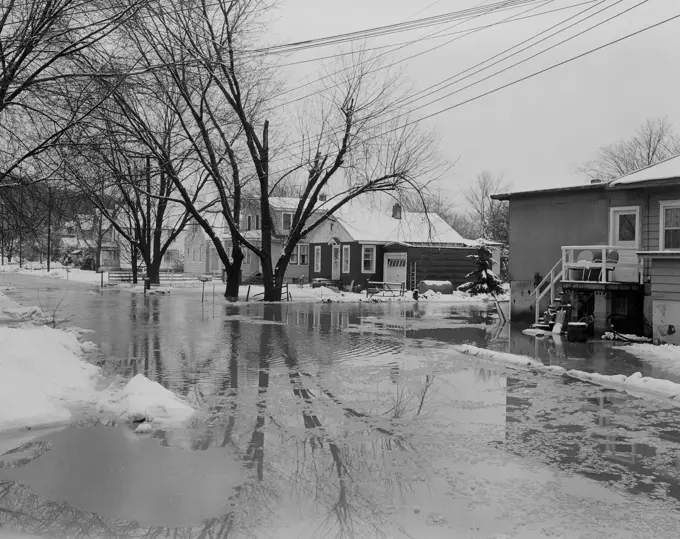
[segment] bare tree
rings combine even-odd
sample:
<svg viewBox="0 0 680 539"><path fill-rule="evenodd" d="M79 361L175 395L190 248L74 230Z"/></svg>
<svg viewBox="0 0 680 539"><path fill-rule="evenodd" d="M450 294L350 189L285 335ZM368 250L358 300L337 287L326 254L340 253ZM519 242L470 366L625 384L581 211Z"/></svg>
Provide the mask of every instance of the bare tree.
<svg viewBox="0 0 680 539"><path fill-rule="evenodd" d="M509 190L510 184L504 180L502 175L494 176L488 171L484 171L478 174L474 183L463 192L464 196L469 206L470 216L476 223L478 235L484 238L501 242L507 245L508 239L508 228L509 210L507 201L492 200L491 195Z"/></svg>
<svg viewBox="0 0 680 539"><path fill-rule="evenodd" d="M315 107L306 106L295 141L286 140L289 123L276 114L272 96L276 72L262 59L244 52L263 28L262 17L269 5L261 0L203 2L196 0L188 2L185 10L169 10L164 2L152 2L144 12L143 22L131 27L131 39L137 46L135 64L164 66L153 72L155 87L165 89L163 99L181 114L186 140L192 142L196 161L201 165L220 203L221 214L232 236L232 257L228 255L212 225L199 213L190 191L177 175L168 170L168 176L176 185L181 200L212 241L227 271L227 297L237 298L243 245L261 260L266 301L279 301L285 272L296 244L351 200L371 193L408 191L421 187L439 170L432 139L404 121L391 120L394 78L377 79L373 74L378 64L360 55L331 75ZM273 191L289 180L298 185L299 201L280 256L272 262L272 238L280 234L272 220L269 199ZM256 196L261 214L261 239L256 245L241 232L240 213L243 196ZM147 130L143 138L154 153L161 153L158 143ZM332 186L334 194L323 205L318 198ZM159 155L159 161L171 168L172 159ZM138 111L133 114L141 130L145 129ZM278 118L280 130L273 129ZM130 113L131 107L121 104Z"/></svg>
<svg viewBox="0 0 680 539"><path fill-rule="evenodd" d="M82 55L97 47L96 54L102 57L116 56L117 50L110 38L119 25L137 12L143 0L128 2L113 0L93 3L82 0L6 0L0 6L0 142L0 187L12 186L19 181L37 181L31 160L57 143L61 136L93 109L85 104L72 109L63 108L63 99L71 93L70 81L92 75L83 70Z"/></svg>
<svg viewBox="0 0 680 539"><path fill-rule="evenodd" d="M641 169L680 154L680 137L675 133L672 125L667 117L649 119L640 126L632 137L603 147L599 149L595 158L587 162L579 168L578 172L585 175L592 181L610 182L622 176Z"/></svg>
<svg viewBox="0 0 680 539"><path fill-rule="evenodd" d="M457 232L465 239L474 239L480 237L479 223L465 212L456 211L456 203L452 201L439 191L435 192L422 192L403 197L401 203L407 211L434 213L438 215Z"/></svg>

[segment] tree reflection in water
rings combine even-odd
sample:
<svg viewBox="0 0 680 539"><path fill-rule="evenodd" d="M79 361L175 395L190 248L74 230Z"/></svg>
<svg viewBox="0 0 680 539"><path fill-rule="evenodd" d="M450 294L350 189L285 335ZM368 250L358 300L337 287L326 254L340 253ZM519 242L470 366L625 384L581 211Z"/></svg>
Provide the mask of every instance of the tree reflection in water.
<svg viewBox="0 0 680 539"><path fill-rule="evenodd" d="M289 502L296 500L300 520L316 522L316 535L320 537L381 536L388 508L393 504L395 495L409 491L409 474L420 467L417 453L402 432L407 419L416 419L422 411L434 378L423 375L424 383L415 390L407 388L397 375L393 376L394 385L386 376L386 387L393 388L393 401L383 402L383 410L361 410L346 403L337 391L327 387L328 381L302 367L287 324L282 323L284 306L264 304L262 325L244 324L240 320L224 319L223 328L231 340L221 351L225 370L216 387L216 401L199 433L194 431L190 447L194 450L222 447L235 451L252 474L226 501L225 512L221 517L208 519L200 527L182 528L147 527L78 510L65 503L40 498L24 485L11 481L0 482L0 525L37 535L93 537L135 537L220 538L255 535L259 527L277 523L278 518L291 519ZM256 365L257 369L257 387L240 387L239 380L247 380ZM150 331L154 367L158 372L162 369L157 346ZM159 431L154 434L162 445L172 445L172 432ZM191 376L180 379L180 388L197 387ZM274 367L285 368L283 387L280 376L271 374ZM290 425L297 413L305 431ZM319 507L325 516L318 519ZM274 379L279 385L269 387Z"/></svg>

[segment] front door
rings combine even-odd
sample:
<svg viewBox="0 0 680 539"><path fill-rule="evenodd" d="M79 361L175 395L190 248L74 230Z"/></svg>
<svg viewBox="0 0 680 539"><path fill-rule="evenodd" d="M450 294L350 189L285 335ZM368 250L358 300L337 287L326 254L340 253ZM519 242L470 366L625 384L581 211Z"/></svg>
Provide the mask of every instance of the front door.
<svg viewBox="0 0 680 539"><path fill-rule="evenodd" d="M637 256L636 252L640 247L639 243L640 233L640 213L638 205L630 207L617 207L611 208L610 221L610 245L617 247L618 257L612 276L612 280L618 282L638 282ZM594 253L595 257L599 258L598 254Z"/></svg>
<svg viewBox="0 0 680 539"><path fill-rule="evenodd" d="M341 263L341 259L340 255L341 251L340 245L332 245L332 280L340 280Z"/></svg>
<svg viewBox="0 0 680 539"><path fill-rule="evenodd" d="M384 267L383 278L385 282L392 283L406 283L406 276L407 262L406 253L391 253L389 254L385 254L384 261Z"/></svg>

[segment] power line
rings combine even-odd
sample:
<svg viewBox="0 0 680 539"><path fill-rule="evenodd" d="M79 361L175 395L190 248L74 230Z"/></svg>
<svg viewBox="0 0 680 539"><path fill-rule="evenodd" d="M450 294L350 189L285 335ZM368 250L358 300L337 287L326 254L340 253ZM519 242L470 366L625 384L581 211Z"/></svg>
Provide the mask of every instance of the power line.
<svg viewBox="0 0 680 539"><path fill-rule="evenodd" d="M544 11L536 14L519 17L515 16L498 22L482 26L475 27L465 30L460 30L443 34L421 38L417 41L426 41L448 37L454 35L471 33L473 31L479 31L503 24L521 21L561 11L572 9L597 2L599 0L587 0L587 1L571 5ZM285 63L279 63L276 67L283 67L325 60L353 54L352 52L343 52L340 53L303 60ZM369 51L395 47L405 42L400 42L387 45L384 45L361 49L364 51Z"/></svg>
<svg viewBox="0 0 680 539"><path fill-rule="evenodd" d="M396 101L395 104L403 102L411 103L440 91L444 88L449 87L456 83L466 79L509 59L547 40L578 25L595 16L621 3L624 0L618 0L596 12L531 44L474 72L453 82L444 85L444 83L458 77L463 74L507 53L516 48L524 44L529 42L545 33L550 31L594 8L607 2L609 0L600 0L596 5L589 7L566 19L501 52L473 66L424 89L419 94L425 94L415 98L406 98ZM556 47L612 19L624 14L628 11L648 1L644 0L641 3L610 18L580 33L570 37L551 47L543 50L536 54L517 63L510 67L516 66ZM423 92L441 86L439 89L426 93ZM502 71L495 73L498 74L504 72Z"/></svg>
<svg viewBox="0 0 680 539"><path fill-rule="evenodd" d="M464 37L470 33L468 33L450 40L444 43L386 65L379 68L373 71L383 70L405 61L422 55L445 46ZM353 69L367 62L363 61L358 64L335 72L310 82L281 92L273 96L275 98L290 92L308 87L310 84L314 84L322 81L340 73ZM537 2L543 2L543 6L556 0L511 0L513 4L512 8L525 4L532 4ZM281 104L269 110L291 104L320 93L324 90L318 90L318 91L296 98ZM408 42L394 49L382 54L376 56L370 59L373 61L389 53L395 52L415 43L419 42L419 38ZM526 13L541 6L535 6L525 11L522 14ZM484 12L473 17L474 19L488 13ZM466 20L459 23L456 26L468 21Z"/></svg>
<svg viewBox="0 0 680 539"><path fill-rule="evenodd" d="M594 53L658 27L680 18L680 13L658 22L589 50L530 74L488 91L452 105L435 112L414 120L407 122L400 126L369 138L365 142L379 138L389 133L397 131L452 110L483 98L558 68ZM278 172L285 172L285 170L277 171Z"/></svg>
<svg viewBox="0 0 680 539"><path fill-rule="evenodd" d="M585 9L575 15L571 16L523 41L459 73L425 89L412 96L403 98L394 103L406 102L413 103L454 84L469 78L536 45L582 22L623 1L619 0L595 13L571 25L556 32L549 36L489 65L465 76L436 90L419 97L417 96L430 89L441 85L448 80L455 78L492 60L533 39L602 4L610 0L601 0L598 4ZM612 19L623 14L649 0L643 0L641 3L604 21L549 48L545 49L534 55L490 75L482 79L430 102L424 105L418 106L376 125L379 126L411 113L422 108L484 81L525 62L565 42L575 38L589 30L607 22ZM296 148L302 143L291 143L286 149ZM339 134L335 131L331 136Z"/></svg>
<svg viewBox="0 0 680 539"><path fill-rule="evenodd" d="M514 3L520 4L540 0L506 0L482 7L481 4L472 8L449 12L438 15L417 20L370 28L358 31L291 43L243 52L247 54L252 53L286 54L292 51L303 50L311 48L322 47L359 39L372 38L399 32L410 31L415 29L437 25L456 20L464 16L472 16L481 12L493 11L504 8L512 8Z"/></svg>

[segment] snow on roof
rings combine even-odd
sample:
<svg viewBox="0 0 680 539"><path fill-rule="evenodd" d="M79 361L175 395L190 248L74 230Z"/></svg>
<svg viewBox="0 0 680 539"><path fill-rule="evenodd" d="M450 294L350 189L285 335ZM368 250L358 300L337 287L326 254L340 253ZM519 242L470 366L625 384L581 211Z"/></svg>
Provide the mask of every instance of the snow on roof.
<svg viewBox="0 0 680 539"><path fill-rule="evenodd" d="M270 205L273 209L280 210L288 210L295 211L300 201L300 197L270 197L269 200Z"/></svg>
<svg viewBox="0 0 680 539"><path fill-rule="evenodd" d="M676 179L680 179L680 156L675 156L634 172L612 181L608 185L614 187L614 186L634 184L654 181Z"/></svg>
<svg viewBox="0 0 680 539"><path fill-rule="evenodd" d="M402 211L402 219L396 219L387 213L354 206L344 208L336 216L338 221L356 241L382 243L391 242L414 243L441 243L467 245L473 245L473 242L462 237L436 213L422 213Z"/></svg>

